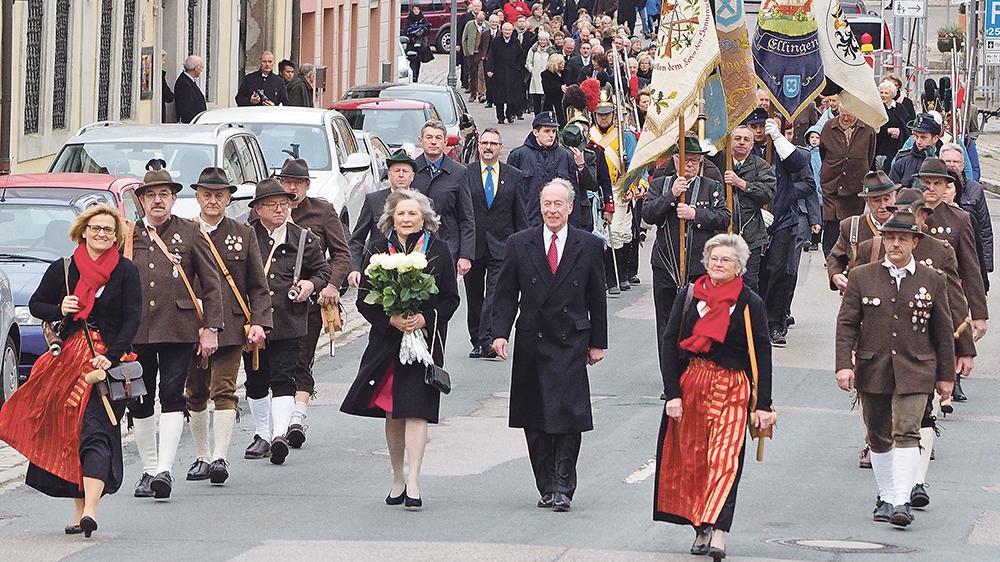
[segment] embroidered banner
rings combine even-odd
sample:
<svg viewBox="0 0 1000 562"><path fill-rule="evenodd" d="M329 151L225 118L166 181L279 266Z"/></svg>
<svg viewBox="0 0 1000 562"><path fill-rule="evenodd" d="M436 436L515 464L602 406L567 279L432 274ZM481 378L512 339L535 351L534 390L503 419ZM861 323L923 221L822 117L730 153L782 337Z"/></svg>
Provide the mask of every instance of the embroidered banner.
<svg viewBox="0 0 1000 562"><path fill-rule="evenodd" d="M775 106L787 119L792 120L821 92L825 84L816 19L811 9L813 0L765 0L759 13L758 26L751 44L751 49L756 75L773 100Z"/></svg>

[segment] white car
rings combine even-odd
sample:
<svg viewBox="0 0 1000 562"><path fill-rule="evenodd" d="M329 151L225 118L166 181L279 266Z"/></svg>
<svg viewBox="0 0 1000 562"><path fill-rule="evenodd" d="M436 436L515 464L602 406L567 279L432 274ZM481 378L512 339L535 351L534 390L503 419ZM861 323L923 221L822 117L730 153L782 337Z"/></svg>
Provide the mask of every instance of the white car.
<svg viewBox="0 0 1000 562"><path fill-rule="evenodd" d="M364 173L363 181L359 182L356 189L360 192L352 195L360 197L362 201L367 194L383 188L382 181L387 172L387 160L392 152L379 137L362 130L355 129L354 132L360 145L371 156L372 164L369 170Z"/></svg>
<svg viewBox="0 0 1000 562"><path fill-rule="evenodd" d="M0 347L0 380L2 384L0 391L0 407L9 398L18 387L19 383L18 369L19 357L19 347L21 339L18 325L16 321L12 295L12 289L9 279L4 273L0 271Z"/></svg>
<svg viewBox="0 0 1000 562"><path fill-rule="evenodd" d="M268 168L277 173L287 158L302 158L309 164L311 184L307 195L327 200L337 208L345 227L349 227L350 220L358 215L365 195L356 196L357 186L371 166L371 157L359 144L350 125L344 117L334 110L292 107L235 107L205 111L194 118L193 124L237 124L255 134L261 147Z"/></svg>
<svg viewBox="0 0 1000 562"><path fill-rule="evenodd" d="M409 61L406 57L405 48L402 41L398 39L397 44L396 62L397 74L395 82L400 83L412 83L412 79L411 70L409 65Z"/></svg>

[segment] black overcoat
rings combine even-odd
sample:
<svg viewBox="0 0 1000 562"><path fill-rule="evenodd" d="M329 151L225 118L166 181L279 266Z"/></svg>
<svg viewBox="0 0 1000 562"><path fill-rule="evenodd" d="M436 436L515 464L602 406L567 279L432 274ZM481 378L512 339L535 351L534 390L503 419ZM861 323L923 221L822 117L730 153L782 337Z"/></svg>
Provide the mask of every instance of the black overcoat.
<svg viewBox="0 0 1000 562"><path fill-rule="evenodd" d="M518 232L507 240L506 252L495 293L493 334L497 338L509 338L517 312L516 337L514 341L509 421L510 427L533 429L555 434L578 433L593 429L587 362L589 348L607 349L608 337L606 291L602 240L585 231L569 226L563 254L555 275L551 272L543 245L543 225Z"/></svg>
<svg viewBox="0 0 1000 562"><path fill-rule="evenodd" d="M501 33L492 40L485 63L485 72L493 72L487 92L491 92L490 101L496 104L515 102L525 95L525 91L522 76L522 70L524 70L524 56L520 45L513 36L506 41Z"/></svg>
<svg viewBox="0 0 1000 562"><path fill-rule="evenodd" d="M363 275L358 292L357 309L371 325L368 344L363 354L358 374L347 394L341 408L342 412L354 415L384 418L385 414L381 409L368 407L372 396L392 360L395 364L393 386L393 419L420 418L437 424L439 415L440 392L424 383L425 367L421 364L402 365L398 362L402 333L391 325L381 305L369 305L363 301L371 287L367 276ZM433 352L435 365L444 367L443 351L446 338L447 325L460 303L454 262L446 243L431 235L427 251L428 267L426 271L434 276L439 292L428 300L421 309L429 330L433 329L436 316L438 333ZM366 248L362 271L367 268L371 255L388 252L388 239L371 240ZM417 237L411 236L406 250L411 252ZM394 244L399 246L398 240L392 235ZM431 341L428 333L428 345Z"/></svg>

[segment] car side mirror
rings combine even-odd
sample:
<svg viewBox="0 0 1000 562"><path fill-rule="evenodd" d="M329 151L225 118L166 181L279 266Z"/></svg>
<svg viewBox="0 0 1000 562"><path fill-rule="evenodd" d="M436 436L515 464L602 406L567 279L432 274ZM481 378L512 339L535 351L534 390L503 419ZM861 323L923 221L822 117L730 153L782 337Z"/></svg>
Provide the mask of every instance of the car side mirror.
<svg viewBox="0 0 1000 562"><path fill-rule="evenodd" d="M372 161L370 155L368 154L358 152L349 155L341 165L340 168L341 172L345 173L352 172L362 172L368 170L371 166Z"/></svg>
<svg viewBox="0 0 1000 562"><path fill-rule="evenodd" d="M247 182L237 186L237 190L233 194L231 199L235 201L240 200L252 200L256 191L256 185L252 182Z"/></svg>

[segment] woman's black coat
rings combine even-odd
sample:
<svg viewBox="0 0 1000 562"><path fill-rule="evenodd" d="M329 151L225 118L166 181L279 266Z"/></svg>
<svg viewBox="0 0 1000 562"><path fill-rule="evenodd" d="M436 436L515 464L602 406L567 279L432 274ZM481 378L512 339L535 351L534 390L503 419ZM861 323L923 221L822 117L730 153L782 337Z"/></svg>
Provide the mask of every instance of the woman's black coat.
<svg viewBox="0 0 1000 562"><path fill-rule="evenodd" d="M357 308L371 325L368 344L363 354L358 374L341 407L341 411L353 415L384 418L386 414L379 408L369 408L370 401L391 360L395 365L393 387L393 411L393 419L422 418L431 423L438 423L440 392L424 382L425 366L420 363L402 365L398 362L402 333L391 325L381 305L369 305L363 301L371 287L368 277L363 274L358 291ZM437 366L444 366L444 347L448 323L460 303L454 262L446 243L431 235L427 252L428 267L426 271L434 276L439 293L431 296L420 310L427 323L427 343L431 343L430 333L437 317L438 336L433 351L434 361ZM367 268L371 255L388 252L388 240L369 241L361 272ZM406 251L412 251L417 236L410 236ZM392 235L393 243L399 248L399 241Z"/></svg>
<svg viewBox="0 0 1000 562"><path fill-rule="evenodd" d="M713 362L722 368L743 370L752 385L752 378L745 327L744 308L749 305L758 370L759 382L757 410L770 410L772 373L771 348L767 325L767 317L763 302L759 296L744 285L733 310L725 340L720 343L713 343L708 353L697 356ZM667 400L681 397L680 378L694 354L680 347L678 343L691 335L694 324L700 318L697 308L698 300L692 297L685 313L683 313L687 292L695 290L690 283L686 289L679 291L673 304L664 337L660 344L660 368ZM684 326L680 327L683 314Z"/></svg>
<svg viewBox="0 0 1000 562"><path fill-rule="evenodd" d="M887 115L889 120L877 131L876 140L876 157L881 155L886 157L882 168L887 174L890 170L893 159L902 147L906 140L910 135L907 123L906 109L898 103L891 108L887 108ZM888 132L888 128L898 128L900 132L899 136L895 139L891 137Z"/></svg>
<svg viewBox="0 0 1000 562"><path fill-rule="evenodd" d="M551 111L561 125L565 123L565 115L562 109L563 92L562 87L564 83L563 77L565 69L562 74L556 74L547 69L541 73L542 86L544 94L542 111Z"/></svg>

